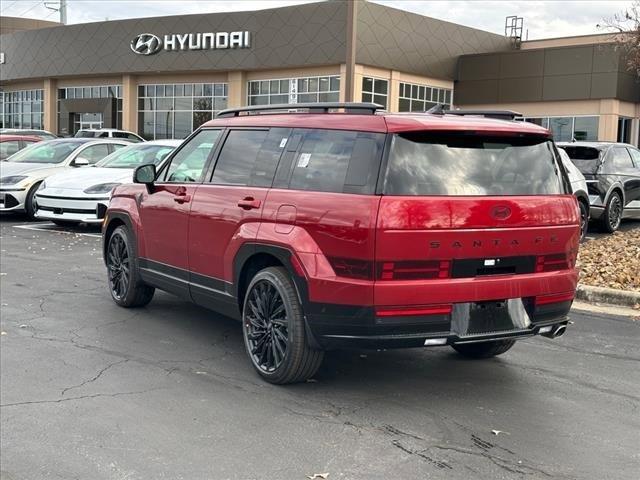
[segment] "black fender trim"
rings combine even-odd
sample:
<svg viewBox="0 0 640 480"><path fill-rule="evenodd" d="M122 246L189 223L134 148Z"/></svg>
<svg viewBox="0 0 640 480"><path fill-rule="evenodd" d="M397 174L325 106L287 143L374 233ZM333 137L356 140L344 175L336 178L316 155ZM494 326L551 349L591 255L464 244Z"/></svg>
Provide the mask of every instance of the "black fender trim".
<svg viewBox="0 0 640 480"><path fill-rule="evenodd" d="M233 264L233 282L231 286L231 295L238 299L239 304L243 301L240 290L241 273L249 260L256 255L261 254L267 254L273 256L285 267L293 281L303 308L303 312L307 337L312 348L321 349L321 346L311 328L308 317L308 312L312 311L312 307L309 299L307 279L299 275L294 268L292 264L291 258L294 254L289 248L257 242L248 242L241 247L236 254Z"/></svg>
<svg viewBox="0 0 640 480"><path fill-rule="evenodd" d="M107 241L106 234L111 231L110 227L115 220L122 221L127 227L134 239L133 245L136 258L138 257L137 239L137 235L129 214L123 211L115 210L109 210L107 216L107 220L103 223L102 230L102 246L103 260L106 265L106 259Z"/></svg>

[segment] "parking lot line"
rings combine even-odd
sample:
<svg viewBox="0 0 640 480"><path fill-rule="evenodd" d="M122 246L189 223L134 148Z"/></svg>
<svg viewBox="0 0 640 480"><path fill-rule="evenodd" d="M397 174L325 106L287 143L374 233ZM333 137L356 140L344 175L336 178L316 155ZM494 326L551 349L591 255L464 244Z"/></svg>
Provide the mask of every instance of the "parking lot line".
<svg viewBox="0 0 640 480"><path fill-rule="evenodd" d="M83 232L73 231L66 230L51 223L47 222L41 223L35 223L27 225L14 225L13 227L18 229L22 229L35 231L46 232L62 233L67 234L72 234L91 237L96 238L101 238L101 234L93 233L87 233Z"/></svg>

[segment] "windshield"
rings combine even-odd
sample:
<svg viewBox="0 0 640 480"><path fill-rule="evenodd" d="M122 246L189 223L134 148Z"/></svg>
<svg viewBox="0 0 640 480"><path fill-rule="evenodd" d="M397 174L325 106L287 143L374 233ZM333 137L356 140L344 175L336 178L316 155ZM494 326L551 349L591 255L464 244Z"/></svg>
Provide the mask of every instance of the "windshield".
<svg viewBox="0 0 640 480"><path fill-rule="evenodd" d="M96 167L111 168L135 168L141 165L154 163L157 167L162 161L175 147L163 145L144 145L136 144L119 150L106 157L95 165Z"/></svg>
<svg viewBox="0 0 640 480"><path fill-rule="evenodd" d="M456 196L523 195L544 195L565 193L557 164L552 142L544 137L485 136L451 133L436 134L421 132L413 132L395 135L392 144L384 193L391 195L447 195Z"/></svg>
<svg viewBox="0 0 640 480"><path fill-rule="evenodd" d="M33 145L21 150L6 160L9 162L36 163L55 164L63 162L71 153L83 144L79 142L63 142L53 141L51 142L44 142Z"/></svg>
<svg viewBox="0 0 640 480"><path fill-rule="evenodd" d="M600 150L592 147L578 146L560 146L567 154L576 167L584 174L589 174L594 173L597 171L600 154Z"/></svg>

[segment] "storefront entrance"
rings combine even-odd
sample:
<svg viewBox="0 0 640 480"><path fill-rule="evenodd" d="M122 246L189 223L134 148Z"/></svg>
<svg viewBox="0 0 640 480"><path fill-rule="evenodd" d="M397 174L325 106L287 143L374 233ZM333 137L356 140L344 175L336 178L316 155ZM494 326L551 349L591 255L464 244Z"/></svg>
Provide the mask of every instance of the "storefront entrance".
<svg viewBox="0 0 640 480"><path fill-rule="evenodd" d="M103 128L104 123L102 113L74 113L74 122L73 134L80 130L89 129L98 129Z"/></svg>

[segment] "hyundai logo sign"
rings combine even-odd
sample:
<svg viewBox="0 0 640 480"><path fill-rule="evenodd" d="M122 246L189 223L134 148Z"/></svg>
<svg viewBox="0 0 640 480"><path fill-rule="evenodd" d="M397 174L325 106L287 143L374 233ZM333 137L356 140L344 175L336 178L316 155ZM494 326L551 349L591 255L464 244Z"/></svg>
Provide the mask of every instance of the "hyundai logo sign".
<svg viewBox="0 0 640 480"><path fill-rule="evenodd" d="M162 49L162 43L159 37L155 35L147 33L144 33L137 36L132 40L130 45L133 52L142 55L152 55L158 52Z"/></svg>
<svg viewBox="0 0 640 480"><path fill-rule="evenodd" d="M210 50L231 49L250 48L250 32L246 31L237 31L235 32L195 33L179 34L168 34L161 38L153 34L147 33L143 33L136 36L131 42L130 46L132 51L137 54L147 56L156 54L162 50L169 51L187 51Z"/></svg>

